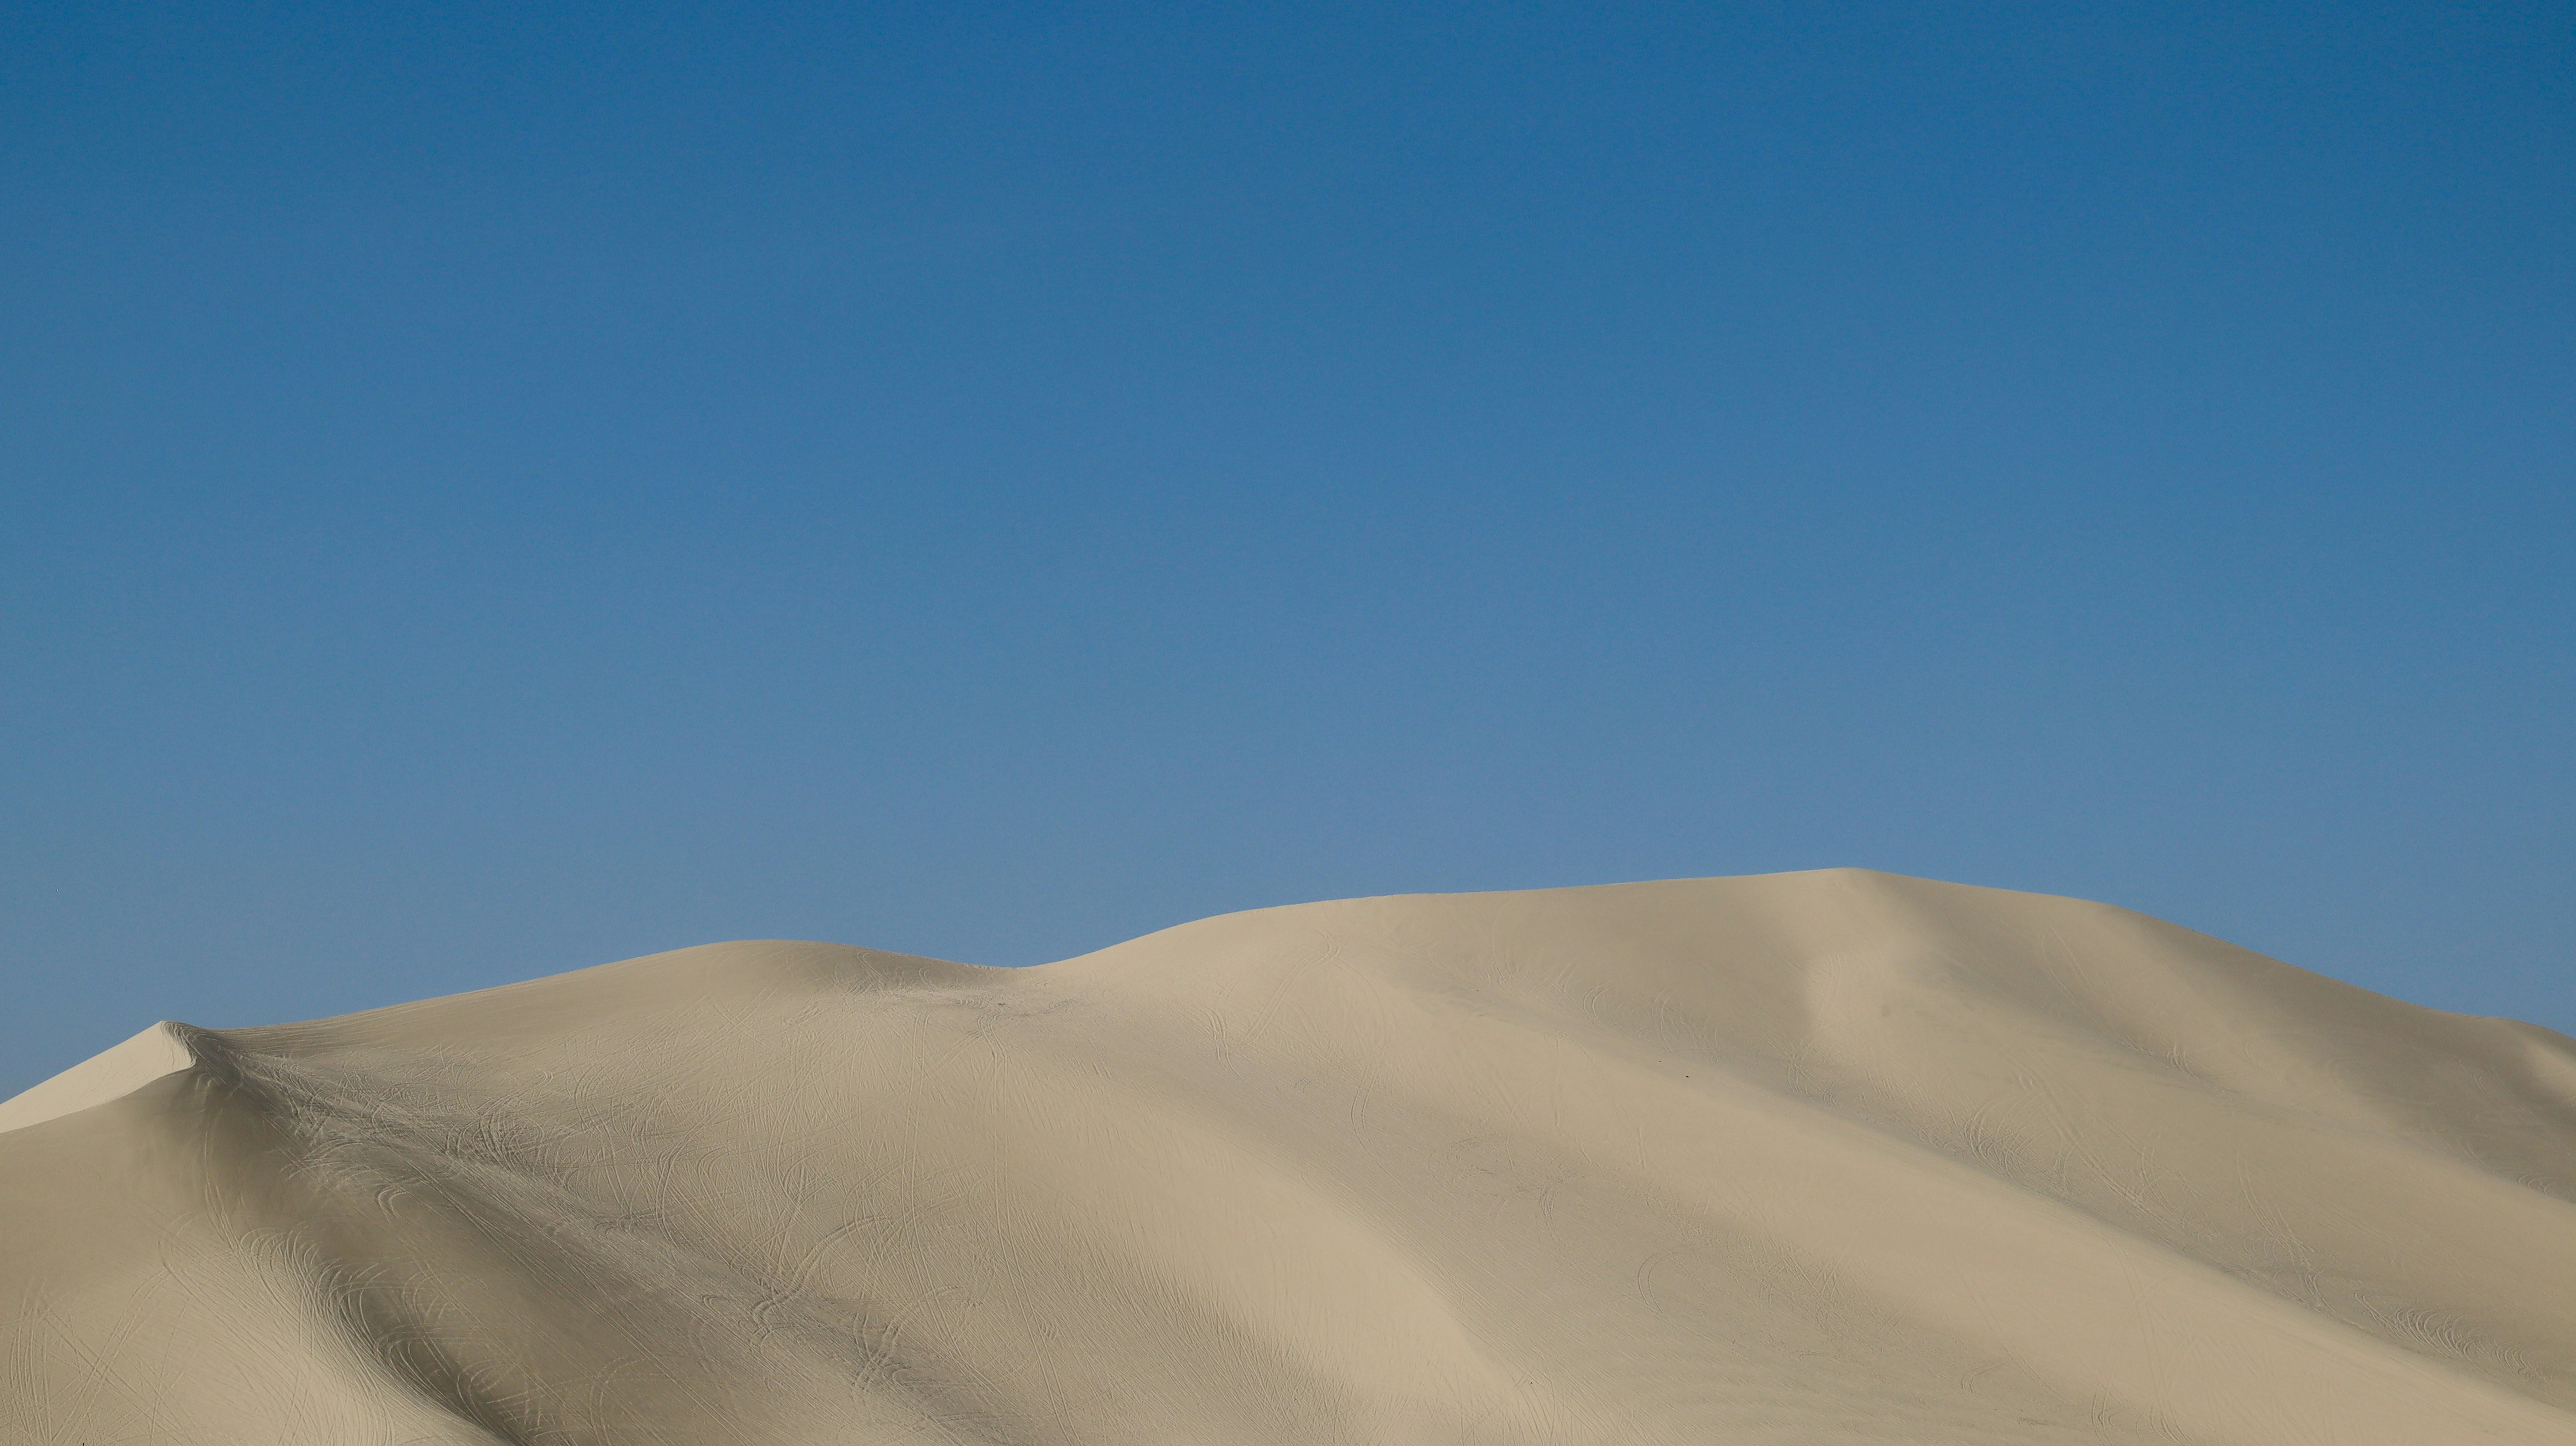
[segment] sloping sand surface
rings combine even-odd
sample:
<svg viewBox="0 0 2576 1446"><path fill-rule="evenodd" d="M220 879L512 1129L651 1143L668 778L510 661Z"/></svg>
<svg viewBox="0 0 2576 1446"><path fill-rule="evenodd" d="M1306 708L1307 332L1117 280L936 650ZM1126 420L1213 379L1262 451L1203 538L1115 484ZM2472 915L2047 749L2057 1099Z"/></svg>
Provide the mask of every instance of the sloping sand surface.
<svg viewBox="0 0 2576 1446"><path fill-rule="evenodd" d="M1833 871L1510 894L1376 898L1222 916L1036 970L998 970L812 943L723 944L317 1023L215 1032L165 1025L0 1110L0 1440L12 1443L894 1443L1477 1443L2316 1443L2576 1443L2576 1043L2537 1027L2409 1007L2125 910L2071 900Z"/></svg>

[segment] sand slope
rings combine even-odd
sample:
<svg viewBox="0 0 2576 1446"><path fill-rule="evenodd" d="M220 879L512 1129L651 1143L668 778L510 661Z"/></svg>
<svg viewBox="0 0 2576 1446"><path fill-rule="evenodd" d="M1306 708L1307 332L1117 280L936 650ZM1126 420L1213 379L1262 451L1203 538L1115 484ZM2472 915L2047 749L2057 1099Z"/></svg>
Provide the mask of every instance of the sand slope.
<svg viewBox="0 0 2576 1446"><path fill-rule="evenodd" d="M0 1140L0 1441L57 1443L1393 1443L2576 1443L2576 1044L2534 1026L2418 1010L2126 911L2076 901L1834 871L1514 894L1361 899L1214 918L1037 970L1003 971L810 943L723 944L319 1023L212 1032L166 1025L3 1107Z"/></svg>

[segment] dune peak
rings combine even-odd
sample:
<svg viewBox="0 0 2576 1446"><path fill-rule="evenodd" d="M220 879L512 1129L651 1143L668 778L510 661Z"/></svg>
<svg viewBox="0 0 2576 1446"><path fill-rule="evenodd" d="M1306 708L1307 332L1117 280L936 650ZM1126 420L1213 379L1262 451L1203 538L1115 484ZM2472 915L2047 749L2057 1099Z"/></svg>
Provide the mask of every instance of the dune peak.
<svg viewBox="0 0 2576 1446"><path fill-rule="evenodd" d="M193 1067L198 1059L194 1038L202 1032L173 1021L159 1021L122 1042L0 1103L0 1132L19 1129L87 1109L125 1095L164 1076Z"/></svg>

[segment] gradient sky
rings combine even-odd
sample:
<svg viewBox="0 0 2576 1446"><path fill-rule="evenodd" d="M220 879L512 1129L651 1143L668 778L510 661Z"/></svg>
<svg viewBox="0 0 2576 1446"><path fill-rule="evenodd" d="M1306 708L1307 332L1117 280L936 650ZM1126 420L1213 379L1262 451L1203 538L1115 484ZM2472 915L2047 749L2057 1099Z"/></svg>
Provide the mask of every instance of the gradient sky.
<svg viewBox="0 0 2576 1446"><path fill-rule="evenodd" d="M0 27L0 1093L170 1016L216 1027L337 1013L735 936L823 938L989 963L1041 962L1219 911L1366 893L1510 888L1854 865L2120 902L2423 1004L2576 1025L2576 50L2564 5L17 5Z"/></svg>

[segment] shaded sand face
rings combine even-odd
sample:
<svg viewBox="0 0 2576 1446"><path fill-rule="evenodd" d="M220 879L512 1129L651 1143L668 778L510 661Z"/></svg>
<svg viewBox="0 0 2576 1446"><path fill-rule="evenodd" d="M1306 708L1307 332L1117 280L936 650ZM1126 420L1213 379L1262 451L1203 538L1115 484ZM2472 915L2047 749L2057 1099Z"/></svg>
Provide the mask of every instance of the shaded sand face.
<svg viewBox="0 0 2576 1446"><path fill-rule="evenodd" d="M9 1443L1172 1443L2318 1443L2576 1443L2576 1045L2541 1028L2412 1008L2126 911L2075 901L1837 871L1514 894L1367 899L1223 916L1039 969L1003 971L810 943L731 943L323 1022L214 1033L163 1025L0 1110L0 1436Z"/></svg>

